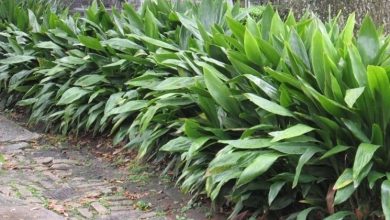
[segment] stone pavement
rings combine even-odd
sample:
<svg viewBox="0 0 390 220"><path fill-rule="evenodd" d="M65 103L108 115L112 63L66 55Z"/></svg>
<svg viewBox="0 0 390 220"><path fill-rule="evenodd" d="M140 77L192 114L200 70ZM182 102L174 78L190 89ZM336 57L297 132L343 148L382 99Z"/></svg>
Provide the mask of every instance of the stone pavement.
<svg viewBox="0 0 390 220"><path fill-rule="evenodd" d="M61 147L48 145L35 141L40 136L29 131L0 115L0 220L23 220L35 219L56 220L65 219L72 220L95 219L106 220L147 219L151 220L176 219L178 215L170 216L163 211L152 208L165 201L169 203L178 203L176 198L170 199L169 191L176 196L180 193L167 190L166 194L164 190L153 190L154 196L151 203L147 203L141 200L144 195L151 194L151 192L129 192L127 188L129 184L124 177L128 177L128 172L117 169L101 159L93 156L85 151L70 148L66 146ZM201 213L196 219L205 219L205 213ZM5 160L2 164L2 156ZM179 219L190 219L185 217Z"/></svg>
<svg viewBox="0 0 390 220"><path fill-rule="evenodd" d="M0 115L0 143L9 142L27 141L31 140L36 139L40 136L39 135L35 133L33 133L21 127L15 123L11 121Z"/></svg>

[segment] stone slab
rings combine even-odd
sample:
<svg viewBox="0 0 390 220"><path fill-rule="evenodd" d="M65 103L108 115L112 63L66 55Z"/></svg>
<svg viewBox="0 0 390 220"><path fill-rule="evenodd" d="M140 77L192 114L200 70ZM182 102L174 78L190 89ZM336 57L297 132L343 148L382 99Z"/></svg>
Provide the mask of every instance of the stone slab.
<svg viewBox="0 0 390 220"><path fill-rule="evenodd" d="M21 142L19 143L4 145L0 145L0 152L5 153L15 153L26 149L31 147L30 144L29 144L25 142ZM0 126L1 128L1 124Z"/></svg>
<svg viewBox="0 0 390 220"><path fill-rule="evenodd" d="M4 116L0 115L0 143L5 142L13 142L26 141L30 141L39 138L39 135L35 133L31 132L15 123L5 118Z"/></svg>
<svg viewBox="0 0 390 220"><path fill-rule="evenodd" d="M40 220L44 219L57 220L65 220L65 218L55 213L40 206L27 205L22 201L17 199L9 198L0 194L0 220L14 220L18 219L29 220Z"/></svg>

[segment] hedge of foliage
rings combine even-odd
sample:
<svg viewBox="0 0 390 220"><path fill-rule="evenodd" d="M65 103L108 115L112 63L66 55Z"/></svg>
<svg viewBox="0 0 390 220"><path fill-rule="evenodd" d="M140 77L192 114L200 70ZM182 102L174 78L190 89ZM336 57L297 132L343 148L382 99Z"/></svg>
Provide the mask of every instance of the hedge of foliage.
<svg viewBox="0 0 390 220"><path fill-rule="evenodd" d="M254 217L258 216L306 219L341 219L390 218L390 141L388 126L390 118L390 68L389 37L366 16L359 30L355 30L355 21L353 13L342 27L337 17L324 23L309 13L297 21L291 13L284 21L269 5L264 9L258 21L243 13L238 6L232 7L221 1L206 0L198 4L179 1L173 4L165 0L147 1L137 13L129 4L120 11L108 12L95 1L83 16L49 13L37 17L32 10L24 10L23 23L2 22L0 36L0 100L3 106L23 105L31 111L30 123L46 123L48 130L62 133L75 132L112 133L115 144L125 142L127 147L137 149L142 159L171 157L168 169L176 169L182 190L195 195L205 194L213 200L236 204L231 217L245 210Z"/></svg>

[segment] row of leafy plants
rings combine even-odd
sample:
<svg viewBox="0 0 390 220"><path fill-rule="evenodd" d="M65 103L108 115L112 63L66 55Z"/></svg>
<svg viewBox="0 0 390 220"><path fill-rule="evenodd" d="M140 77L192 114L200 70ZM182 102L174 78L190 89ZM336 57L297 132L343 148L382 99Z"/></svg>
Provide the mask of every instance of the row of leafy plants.
<svg viewBox="0 0 390 220"><path fill-rule="evenodd" d="M390 218L390 177L388 173L390 162L389 136L388 126L390 118L389 37L366 16L359 30L355 30L355 19L352 13L341 27L339 16L324 23L310 13L297 20L291 12L284 20L269 6L263 8L256 20L236 6L229 5L222 0L197 3L177 1L146 1L138 12L126 4L121 11L109 12L95 1L82 16L47 11L39 16L32 10L19 9L25 14L20 22L2 20L0 27L0 101L3 106L23 106L30 110L30 123L45 123L49 131L65 133L92 132L97 135L109 132L113 137L114 144L124 142L128 148L136 149L143 160L171 158L166 170L174 170L178 176L178 183L184 191L195 196L206 195L217 203L234 204L231 219L240 214L254 218L259 217L297 219L344 219Z"/></svg>

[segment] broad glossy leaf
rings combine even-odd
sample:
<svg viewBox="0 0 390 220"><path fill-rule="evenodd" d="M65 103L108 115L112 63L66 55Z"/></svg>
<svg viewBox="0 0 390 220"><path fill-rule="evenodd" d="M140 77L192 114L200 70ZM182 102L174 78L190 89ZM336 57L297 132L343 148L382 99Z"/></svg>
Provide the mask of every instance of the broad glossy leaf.
<svg viewBox="0 0 390 220"><path fill-rule="evenodd" d="M351 148L349 146L339 145L338 145L332 148L328 151L320 158L321 160L324 159L331 157L337 154L345 151Z"/></svg>
<svg viewBox="0 0 390 220"><path fill-rule="evenodd" d="M352 44L348 46L348 52L350 63L349 62L350 67L350 71L351 71L355 79L359 86L366 86L367 82L367 79L365 66L364 66L359 53L358 52L357 48ZM350 83L352 82L347 82Z"/></svg>
<svg viewBox="0 0 390 220"><path fill-rule="evenodd" d="M376 182L377 181L382 178L386 176L385 174L375 171L371 171L368 175L367 177L369 184L370 189L374 189L373 188Z"/></svg>
<svg viewBox="0 0 390 220"><path fill-rule="evenodd" d="M43 41L45 42L40 42L35 45L35 47L39 48L46 49L61 50L61 47L51 41Z"/></svg>
<svg viewBox="0 0 390 220"><path fill-rule="evenodd" d="M260 139L250 139L232 140L223 140L219 142L222 143L230 145L238 149L259 149L268 147L272 145L271 141L272 140L267 138L264 138Z"/></svg>
<svg viewBox="0 0 390 220"><path fill-rule="evenodd" d="M104 75L92 74L90 75L85 75L79 78L74 84L75 85L83 87L86 87L94 85L100 82L108 82L105 77Z"/></svg>
<svg viewBox="0 0 390 220"><path fill-rule="evenodd" d="M271 63L272 64L276 66L279 62L281 57L277 50L268 42L262 39L260 39L260 43L259 46L262 53L264 53L265 56Z"/></svg>
<svg viewBox="0 0 390 220"><path fill-rule="evenodd" d="M148 43L158 47L164 48L169 50L178 51L179 49L177 47L173 46L170 44L164 42L160 40L155 39L145 36L139 36L139 38Z"/></svg>
<svg viewBox="0 0 390 220"><path fill-rule="evenodd" d="M373 98L376 102L380 102L377 110L381 116L381 124L382 129L387 126L390 115L388 109L390 109L390 100L386 94L390 94L390 85L389 78L387 74L385 69L383 67L375 66L368 66L367 70L368 84Z"/></svg>
<svg viewBox="0 0 390 220"><path fill-rule="evenodd" d="M334 200L334 205L337 205L342 203L348 200L355 191L355 188L353 184L351 184L347 186L337 190Z"/></svg>
<svg viewBox="0 0 390 220"><path fill-rule="evenodd" d="M131 112L139 110L144 108L147 107L148 100L134 100L133 101L129 101L124 104L119 106L119 107L114 108L107 113L109 115L119 114Z"/></svg>
<svg viewBox="0 0 390 220"><path fill-rule="evenodd" d="M342 39L345 45L346 44L350 44L353 38L354 32L355 22L355 13L352 13L348 18L342 33Z"/></svg>
<svg viewBox="0 0 390 220"><path fill-rule="evenodd" d="M237 182L238 187L239 186L248 183L257 177L268 171L268 170L278 158L282 156L282 154L269 152L264 152L266 153L262 153L255 159L253 161L249 166L244 169L239 178Z"/></svg>
<svg viewBox="0 0 390 220"><path fill-rule="evenodd" d="M246 55L251 62L255 64L260 66L263 64L262 55L258 44L256 40L248 29L246 29L245 33L244 42L244 46L246 54Z"/></svg>
<svg viewBox="0 0 390 220"><path fill-rule="evenodd" d="M305 153L308 148L315 149L321 151L321 148L317 145L312 143L304 142L284 142L280 143L276 142L277 143L272 143L272 144L269 148L285 154L292 155L301 155Z"/></svg>
<svg viewBox="0 0 390 220"><path fill-rule="evenodd" d="M378 124L374 123L371 130L372 130L371 141L372 144L383 145L384 143L383 131L382 130Z"/></svg>
<svg viewBox="0 0 390 220"><path fill-rule="evenodd" d="M278 95L275 87L262 79L259 77L253 75L245 74L244 76L254 83L256 85L267 95L272 99L277 99Z"/></svg>
<svg viewBox="0 0 390 220"><path fill-rule="evenodd" d="M343 121L347 128L351 131L353 135L363 142L370 142L368 138L361 129L356 123L350 120L343 120Z"/></svg>
<svg viewBox="0 0 390 220"><path fill-rule="evenodd" d="M310 56L313 68L313 71L315 75L315 78L320 89L323 91L325 87L326 79L326 73L324 67L325 63L324 54L325 53L324 44L321 32L320 31L316 31L313 36L310 53Z"/></svg>
<svg viewBox="0 0 390 220"><path fill-rule="evenodd" d="M244 41L245 31L246 29L244 25L243 25L239 22L228 16L227 15L226 20L228 25L230 29L237 38L242 42Z"/></svg>
<svg viewBox="0 0 390 220"><path fill-rule="evenodd" d="M294 117L292 113L287 109L274 102L268 100L254 94L249 93L245 93L247 94L244 94L248 99L259 107L271 113L278 115L285 116Z"/></svg>
<svg viewBox="0 0 390 220"><path fill-rule="evenodd" d="M179 137L177 138L172 140L167 143L160 148L161 151L176 152L183 152L189 149L192 143L190 139L185 137Z"/></svg>
<svg viewBox="0 0 390 220"><path fill-rule="evenodd" d="M345 187L349 185L353 182L352 174L352 170L348 168L349 169L345 169L343 173L340 175L335 184L333 188L335 190L337 190Z"/></svg>
<svg viewBox="0 0 390 220"><path fill-rule="evenodd" d="M356 153L354 162L353 167L353 177L354 181L357 180L358 177L363 170L365 166L366 166L371 162L375 152L377 151L380 146L367 143L363 143L359 145L359 146Z"/></svg>
<svg viewBox="0 0 390 220"><path fill-rule="evenodd" d="M269 133L273 138L271 142L276 142L282 140L291 138L298 137L314 130L316 130L315 129L309 126L302 124L298 124L281 131L277 131Z"/></svg>
<svg viewBox="0 0 390 220"><path fill-rule="evenodd" d="M145 34L149 37L150 37L154 39L159 39L159 33L157 25L157 20L154 16L152 12L151 12L148 7L145 14L145 24L144 22L145 28Z"/></svg>
<svg viewBox="0 0 390 220"><path fill-rule="evenodd" d="M318 209L318 207L312 207L305 209L300 212L298 213L300 214L298 214L296 219L299 220L306 220L311 211L316 210L314 209Z"/></svg>
<svg viewBox="0 0 390 220"><path fill-rule="evenodd" d="M359 97L363 94L365 87L361 87L357 88L351 89L346 90L346 94L344 100L348 106L348 107L352 108L355 103Z"/></svg>
<svg viewBox="0 0 390 220"><path fill-rule="evenodd" d="M171 90L182 89L187 88L187 89L194 85L196 82L196 78L194 77L169 77L159 83L155 86L150 89L160 91Z"/></svg>
<svg viewBox="0 0 390 220"><path fill-rule="evenodd" d="M373 63L375 59L378 54L380 45L379 38L375 25L371 18L372 17L366 16L363 20L362 25L358 34L357 41L357 45L360 53L362 57L363 61L366 65L370 64L374 64Z"/></svg>
<svg viewBox="0 0 390 220"><path fill-rule="evenodd" d="M386 219L390 219L390 180L384 180L381 186L381 200L382 208L384 215Z"/></svg>
<svg viewBox="0 0 390 220"><path fill-rule="evenodd" d="M90 93L90 91L83 89L79 87L72 87L65 91L58 102L57 105L68 105L82 98L86 95Z"/></svg>
<svg viewBox="0 0 390 220"><path fill-rule="evenodd" d="M237 101L232 95L230 90L229 89L216 75L220 74L221 73L217 73L217 70L213 68L206 66L205 66L203 70L204 70L204 77L207 88L211 95L218 104L228 112L237 116L239 115L240 111L239 105Z"/></svg>
<svg viewBox="0 0 390 220"><path fill-rule="evenodd" d="M84 36L82 35L78 37L80 42L88 48L93 49L99 51L104 51L104 49L100 42L97 38L95 38L88 36Z"/></svg>
<svg viewBox="0 0 390 220"><path fill-rule="evenodd" d="M114 49L121 51L128 49L143 49L143 47L127 39L119 38L111 38L107 40L101 42L103 46L108 46Z"/></svg>
<svg viewBox="0 0 390 220"><path fill-rule="evenodd" d="M3 59L0 60L0 64L8 65L13 64L17 64L27 62L35 59L36 58L32 56L20 55L14 55L7 58Z"/></svg>
<svg viewBox="0 0 390 220"><path fill-rule="evenodd" d="M28 14L30 27L31 27L33 32L39 32L40 30L40 26L34 13L34 12L29 9L28 10Z"/></svg>
<svg viewBox="0 0 390 220"><path fill-rule="evenodd" d="M298 162L296 169L296 174L295 174L292 187L294 188L297 186L301 172L303 167L314 155L315 154L321 151L321 150L317 148L307 148L305 152L301 156Z"/></svg>
<svg viewBox="0 0 390 220"><path fill-rule="evenodd" d="M279 193L280 191L286 183L287 182L277 182L273 183L270 187L270 189L268 195L268 203L270 206L275 199Z"/></svg>

